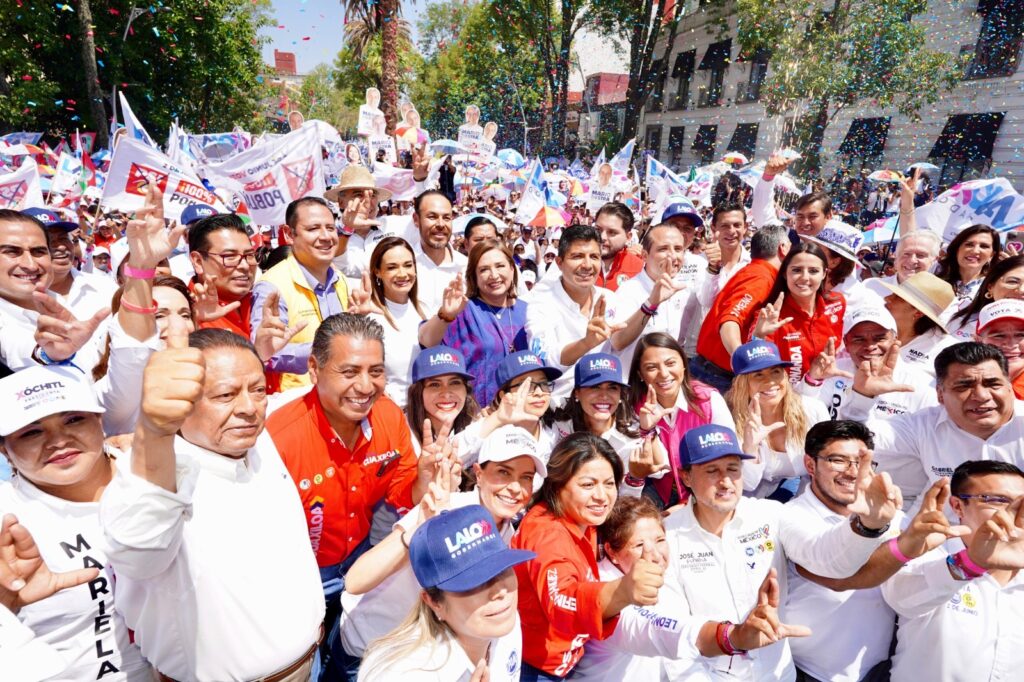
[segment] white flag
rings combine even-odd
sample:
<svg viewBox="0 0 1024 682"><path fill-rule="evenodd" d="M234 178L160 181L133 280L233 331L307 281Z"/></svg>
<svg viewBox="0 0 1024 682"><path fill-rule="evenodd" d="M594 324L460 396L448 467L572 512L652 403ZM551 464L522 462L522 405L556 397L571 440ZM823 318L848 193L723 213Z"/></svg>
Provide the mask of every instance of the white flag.
<svg viewBox="0 0 1024 682"><path fill-rule="evenodd" d="M134 139L126 138L117 143L104 186L101 202L104 206L132 212L144 206L147 187L154 182L163 192L165 217L179 221L183 210L190 205L207 205L222 213L230 212L220 199L206 188L195 174L183 165L176 163L158 150Z"/></svg>
<svg viewBox="0 0 1024 682"><path fill-rule="evenodd" d="M209 163L203 166L204 175L218 185L241 194L254 222L266 225L277 225L285 223L285 210L292 201L308 196L322 197L325 190L319 134L314 126L302 128L244 151L221 163Z"/></svg>
<svg viewBox="0 0 1024 682"><path fill-rule="evenodd" d="M154 148L159 148L134 114L128 103L123 93L119 92L119 98L123 115L125 128L130 138L138 140L143 142Z"/></svg>
<svg viewBox="0 0 1024 682"><path fill-rule="evenodd" d="M57 164L56 173L53 178L50 193L50 197L51 203L72 189L77 189L81 174L82 168L82 162L72 154L62 151Z"/></svg>
<svg viewBox="0 0 1024 682"><path fill-rule="evenodd" d="M526 185L517 208L516 222L526 224L533 220L546 205L546 182L543 178L543 167L539 160L534 160L528 170L526 177Z"/></svg>
<svg viewBox="0 0 1024 682"><path fill-rule="evenodd" d="M23 210L27 208L41 208L45 206L42 194L38 170L35 162L30 158L25 158L18 170L0 176L0 208Z"/></svg>

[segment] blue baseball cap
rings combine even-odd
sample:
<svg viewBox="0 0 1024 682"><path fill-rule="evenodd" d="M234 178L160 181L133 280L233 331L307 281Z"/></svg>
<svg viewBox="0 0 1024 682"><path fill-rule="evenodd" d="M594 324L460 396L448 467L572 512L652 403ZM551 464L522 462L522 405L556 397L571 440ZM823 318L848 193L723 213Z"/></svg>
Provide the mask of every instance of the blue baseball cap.
<svg viewBox="0 0 1024 682"><path fill-rule="evenodd" d="M606 382L609 382L625 386L621 362L617 356L604 353L596 353L583 356L575 366L575 388L596 386Z"/></svg>
<svg viewBox="0 0 1024 682"><path fill-rule="evenodd" d="M497 524L489 511L480 505L472 505L443 512L427 521L416 530L409 544L410 563L416 578L422 588L436 588L451 592L464 592L480 587L508 569L537 557L533 551L508 549L498 530Z"/></svg>
<svg viewBox="0 0 1024 682"><path fill-rule="evenodd" d="M734 430L715 424L707 424L688 430L680 444L680 457L682 466L690 466L711 461L728 456L738 456L742 459L754 459L754 457L743 452Z"/></svg>
<svg viewBox="0 0 1024 682"><path fill-rule="evenodd" d="M562 371L544 364L536 353L529 351L519 351L504 358L497 368L495 376L499 386L504 386L517 377L532 371L542 371L549 380L553 381L561 377Z"/></svg>
<svg viewBox="0 0 1024 682"><path fill-rule="evenodd" d="M219 211L213 207L205 204L190 204L181 213L180 223L184 225L189 225L199 220L219 213Z"/></svg>
<svg viewBox="0 0 1024 682"><path fill-rule="evenodd" d="M781 359L778 348L774 343L756 339L738 347L732 355L731 362L733 372L737 375L749 374L774 367L792 367L793 363Z"/></svg>
<svg viewBox="0 0 1024 682"><path fill-rule="evenodd" d="M696 208L688 198L680 195L673 195L668 198L668 202L662 212L660 219L656 224L661 224L676 216L681 216L689 218L694 224L696 228L702 227L704 222Z"/></svg>
<svg viewBox="0 0 1024 682"><path fill-rule="evenodd" d="M44 208L27 208L21 211L22 214L35 218L41 222L48 228L58 228L70 232L79 228L77 223L64 220L59 214L52 210Z"/></svg>
<svg viewBox="0 0 1024 682"><path fill-rule="evenodd" d="M422 380L443 375L454 374L470 380L474 377L468 373L464 357L460 351L444 345L438 345L421 351L413 363L412 370L412 382L416 383Z"/></svg>

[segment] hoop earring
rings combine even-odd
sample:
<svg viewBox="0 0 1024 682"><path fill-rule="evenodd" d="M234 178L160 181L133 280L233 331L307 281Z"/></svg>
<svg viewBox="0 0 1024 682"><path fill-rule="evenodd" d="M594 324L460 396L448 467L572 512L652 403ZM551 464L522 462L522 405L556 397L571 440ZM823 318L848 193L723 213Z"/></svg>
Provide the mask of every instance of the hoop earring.
<svg viewBox="0 0 1024 682"><path fill-rule="evenodd" d="M992 298L991 292L990 291L986 291L985 293L984 291L984 298L987 299L991 300Z"/></svg>

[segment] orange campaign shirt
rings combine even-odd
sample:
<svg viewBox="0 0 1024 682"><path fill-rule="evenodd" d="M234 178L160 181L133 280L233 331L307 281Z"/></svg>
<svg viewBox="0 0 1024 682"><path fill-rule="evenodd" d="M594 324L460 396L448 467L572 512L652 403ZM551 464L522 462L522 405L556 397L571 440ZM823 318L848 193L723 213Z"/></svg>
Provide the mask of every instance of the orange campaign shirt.
<svg viewBox="0 0 1024 682"><path fill-rule="evenodd" d="M1012 379L1012 386L1015 396L1019 400L1024 400L1024 371L1016 377Z"/></svg>
<svg viewBox="0 0 1024 682"><path fill-rule="evenodd" d="M245 338L251 340L251 312L252 298L251 294L240 299L241 306L224 316L215 320L199 322L198 327L202 329L214 328L225 329ZM190 291L194 292L195 279L188 286ZM219 300L219 305L223 306L228 303Z"/></svg>
<svg viewBox="0 0 1024 682"><path fill-rule="evenodd" d="M731 320L739 325L741 340L746 339L756 320L756 315L765 302L779 271L774 265L763 259L755 259L738 271L726 284L716 297L701 327L697 344L697 354L722 369L731 372L731 356L725 349L720 336L720 327Z"/></svg>
<svg viewBox="0 0 1024 682"><path fill-rule="evenodd" d="M380 396L363 422L353 450L347 448L331 426L321 407L316 387L310 392L275 411L267 420L266 427L298 489L305 513L311 544L320 567L331 566L342 562L368 535L375 505L383 499L403 512L412 507L412 489L417 479L417 460L404 414L398 406L385 396Z"/></svg>
<svg viewBox="0 0 1024 682"><path fill-rule="evenodd" d="M638 274L644 267L644 260L624 248L613 258L611 267L606 275L603 270L598 275L596 285L614 291L624 282Z"/></svg>
<svg viewBox="0 0 1024 682"><path fill-rule="evenodd" d="M832 292L828 300L818 297L816 302L814 315L810 316L803 310L788 296L784 298L780 318L793 317L792 321L779 328L774 334L766 339L778 345L781 359L795 363L789 370L790 381L795 384L801 381L816 357L824 350L829 338L834 337L838 347L842 338L843 319L846 307L845 297L837 292Z"/></svg>

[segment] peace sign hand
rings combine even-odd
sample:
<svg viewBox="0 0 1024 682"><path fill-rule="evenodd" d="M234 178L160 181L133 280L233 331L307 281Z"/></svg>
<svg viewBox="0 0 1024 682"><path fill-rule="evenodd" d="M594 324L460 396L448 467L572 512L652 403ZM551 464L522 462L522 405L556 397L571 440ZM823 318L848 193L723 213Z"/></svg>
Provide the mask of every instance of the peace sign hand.
<svg viewBox="0 0 1024 682"><path fill-rule="evenodd" d="M45 293L45 289L39 289L32 293L38 315L34 339L39 348L52 360L58 362L68 359L80 350L92 337L103 320L110 316L110 307L102 308L91 317L85 320L79 320L54 298Z"/></svg>
<svg viewBox="0 0 1024 682"><path fill-rule="evenodd" d="M842 377L852 379L854 375L849 372L839 369L836 362L836 341L835 337L830 337L824 350L814 359L808 372L811 378L817 381L823 381L835 377Z"/></svg>
<svg viewBox="0 0 1024 682"><path fill-rule="evenodd" d="M643 479L670 468L668 461L663 450L657 447L654 433L644 438L642 443L633 450L629 457L628 464L629 474L635 478Z"/></svg>
<svg viewBox="0 0 1024 682"><path fill-rule="evenodd" d="M217 279L215 275L204 275L201 282L197 282L193 285L195 300L195 306L197 322L211 322L222 318L241 307L241 301L234 301L222 306L219 302L219 297L217 289Z"/></svg>
<svg viewBox="0 0 1024 682"><path fill-rule="evenodd" d="M648 386L647 398L638 413L640 428L645 431L649 431L655 428L660 421L673 408L664 408L659 403L653 386Z"/></svg>
<svg viewBox="0 0 1024 682"><path fill-rule="evenodd" d="M1018 570L1024 567L1024 496L1016 498L1005 510L998 510L974 533L968 548L968 556L975 563L984 568L991 570Z"/></svg>
<svg viewBox="0 0 1024 682"><path fill-rule="evenodd" d="M863 446L859 451L855 501L848 506L850 513L858 515L863 526L872 529L878 529L887 525L903 505L902 494L899 487L894 484L887 472L875 474L872 469L872 452Z"/></svg>
<svg viewBox="0 0 1024 682"><path fill-rule="evenodd" d="M656 307L676 294L687 288L687 284L682 281L677 281L673 276L664 271L659 277L655 283L652 292L647 301L648 306L652 307Z"/></svg>
<svg viewBox="0 0 1024 682"><path fill-rule="evenodd" d="M165 226L164 218L163 195L156 185L151 184L147 187L145 205L135 213L135 217L127 222L126 237L129 248L131 266L141 269L153 269L162 261L169 258L185 231L186 225L174 225L169 231Z"/></svg>
<svg viewBox="0 0 1024 682"><path fill-rule="evenodd" d="M901 552L908 558L914 559L941 545L947 540L954 537L962 537L971 533L967 525L951 526L943 510L950 496L950 478L940 477L926 492L922 500L921 508L911 521L910 525L899 535L897 542Z"/></svg>
<svg viewBox="0 0 1024 682"><path fill-rule="evenodd" d="M427 152L427 143L424 142L421 146L412 146L412 162L413 176L414 180L418 182L426 180L429 176L431 156Z"/></svg>
<svg viewBox="0 0 1024 682"><path fill-rule="evenodd" d="M755 338L766 339L775 334L779 329L793 320L793 317L780 318L785 294L781 291L774 303L766 303L759 312L753 335Z"/></svg>
<svg viewBox="0 0 1024 682"><path fill-rule="evenodd" d="M812 634L810 629L805 626L784 624L779 620L778 609L780 598L780 591L777 579L776 569L771 568L759 589L757 606L750 612L744 622L735 626L728 636L734 646L742 650L752 650L766 646L788 637L804 637Z"/></svg>
<svg viewBox="0 0 1024 682"><path fill-rule="evenodd" d="M290 342L292 338L306 327L308 323L306 320L301 320L293 325L286 325L280 320L279 303L279 293L275 290L268 295L263 304L263 315L254 338L254 345L261 360L266 363L279 352Z"/></svg>
<svg viewBox="0 0 1024 682"><path fill-rule="evenodd" d="M913 386L897 383L894 379L894 371L899 358L900 343L895 340L881 363L866 360L860 364L854 376L853 390L862 395L873 398L886 393L895 392L911 392L915 390Z"/></svg>
<svg viewBox="0 0 1024 682"><path fill-rule="evenodd" d="M351 291L349 297L349 308L347 312L354 314L368 315L372 313L383 314L383 312L373 301L370 294L372 290L371 276L369 271L364 271L361 276L361 281L360 286Z"/></svg>
<svg viewBox="0 0 1024 682"><path fill-rule="evenodd" d="M605 298L601 297L594 305L591 317L587 327L587 331L584 337L591 348L607 341L611 336L615 332L625 328L626 324L610 324L605 317L607 304Z"/></svg>
<svg viewBox="0 0 1024 682"><path fill-rule="evenodd" d="M532 379L528 378L513 392L506 392L503 396L496 415L502 425L518 425L532 432L540 418L526 411L525 403L532 391L533 383Z"/></svg>
<svg viewBox="0 0 1024 682"><path fill-rule="evenodd" d="M345 227L350 229L363 228L369 228L382 225L381 221L365 216L360 216L364 201L367 201L363 191L361 190L352 195L344 204L342 208L341 222ZM369 201L375 201L375 197Z"/></svg>
<svg viewBox="0 0 1024 682"><path fill-rule="evenodd" d="M761 407L758 398L754 397L749 401L749 415L744 428L743 445L746 453L759 458L760 446L773 432L785 427L785 422L776 422L766 426L763 422Z"/></svg>

